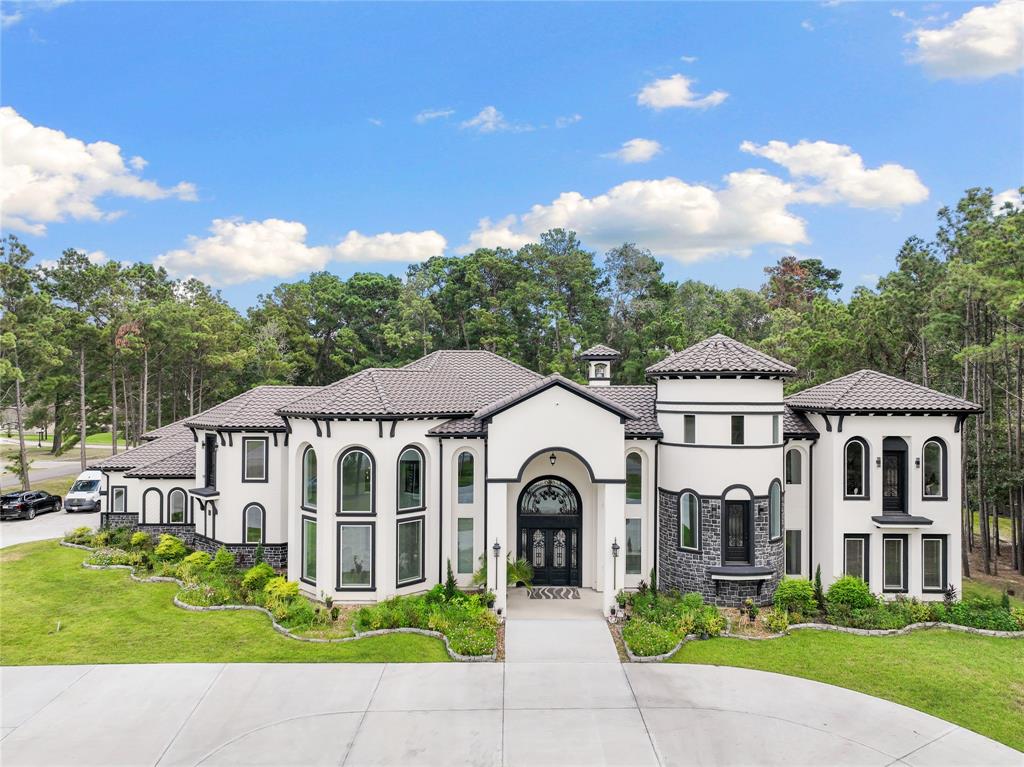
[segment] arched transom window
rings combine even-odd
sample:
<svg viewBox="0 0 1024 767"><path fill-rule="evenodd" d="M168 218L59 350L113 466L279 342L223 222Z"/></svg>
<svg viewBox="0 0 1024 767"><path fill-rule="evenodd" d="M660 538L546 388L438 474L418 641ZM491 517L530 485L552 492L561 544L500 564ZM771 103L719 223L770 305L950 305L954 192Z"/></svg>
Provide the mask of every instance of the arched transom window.
<svg viewBox="0 0 1024 767"><path fill-rule="evenodd" d="M786 452L785 461L785 478L786 484L791 484L798 485L802 483L802 457L801 452L797 449L792 449Z"/></svg>
<svg viewBox="0 0 1024 767"><path fill-rule="evenodd" d="M264 511L262 507L258 504L250 504L245 507L244 513L245 543L259 543L263 542Z"/></svg>
<svg viewBox="0 0 1024 767"><path fill-rule="evenodd" d="M474 499L474 457L469 451L464 451L459 454L457 462L457 477L458 503L467 504L473 503Z"/></svg>
<svg viewBox="0 0 1024 767"><path fill-rule="evenodd" d="M398 469L398 511L405 511L416 510L424 507L424 461L422 453L414 447L408 447L400 454Z"/></svg>
<svg viewBox="0 0 1024 767"><path fill-rule="evenodd" d="M171 524L185 523L186 519L186 496L183 490L176 488L171 490L168 496L169 520Z"/></svg>
<svg viewBox="0 0 1024 767"><path fill-rule="evenodd" d="M342 456L339 469L341 486L339 510L343 513L373 513L373 463L369 453L360 449L354 449L347 452Z"/></svg>
<svg viewBox="0 0 1024 767"><path fill-rule="evenodd" d="M845 448L845 474L844 493L847 498L867 498L867 465L868 457L866 444L860 439L850 439Z"/></svg>
<svg viewBox="0 0 1024 767"><path fill-rule="evenodd" d="M530 485L523 493L520 499L520 513L525 514L556 515L576 515L581 513L579 498L574 488L567 483L556 478L546 478L537 481Z"/></svg>
<svg viewBox="0 0 1024 767"><path fill-rule="evenodd" d="M626 460L626 500L627 504L638 504L642 503L642 459L639 453L634 452L627 455Z"/></svg>
<svg viewBox="0 0 1024 767"><path fill-rule="evenodd" d="M317 458L315 452L311 447L307 447L303 455L302 468L302 485L301 489L302 497L302 506L307 509L315 510L317 502Z"/></svg>
<svg viewBox="0 0 1024 767"><path fill-rule="evenodd" d="M941 498L945 496L945 446L940 440L932 438L926 442L923 449L923 493L925 498Z"/></svg>

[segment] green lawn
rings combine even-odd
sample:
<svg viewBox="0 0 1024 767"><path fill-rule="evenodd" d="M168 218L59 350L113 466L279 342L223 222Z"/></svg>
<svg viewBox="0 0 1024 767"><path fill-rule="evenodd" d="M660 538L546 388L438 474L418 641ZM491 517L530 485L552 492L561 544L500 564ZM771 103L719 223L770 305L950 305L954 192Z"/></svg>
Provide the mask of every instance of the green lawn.
<svg viewBox="0 0 1024 767"><path fill-rule="evenodd" d="M408 634L395 634L336 644L312 644L289 639L274 632L266 615L250 612L192 613L173 606L176 584L133 582L124 570L92 571L79 566L87 552L60 546L53 540L0 549L0 665L178 662L439 662L450 660L440 639Z"/></svg>
<svg viewBox="0 0 1024 767"><path fill-rule="evenodd" d="M900 703L958 724L1020 750L1024 750L1024 639L984 637L942 630L918 631L905 636L867 637L802 629L780 639L753 641L723 638L688 643L672 658L672 662L731 666L769 671L825 682Z"/></svg>
<svg viewBox="0 0 1024 767"><path fill-rule="evenodd" d="M986 598L994 601L998 603L1001 599L1003 592L998 586L972 579L964 578L962 584L962 596L964 599L981 598ZM1011 607L1020 607L1024 608L1024 600L1018 596L1009 596Z"/></svg>

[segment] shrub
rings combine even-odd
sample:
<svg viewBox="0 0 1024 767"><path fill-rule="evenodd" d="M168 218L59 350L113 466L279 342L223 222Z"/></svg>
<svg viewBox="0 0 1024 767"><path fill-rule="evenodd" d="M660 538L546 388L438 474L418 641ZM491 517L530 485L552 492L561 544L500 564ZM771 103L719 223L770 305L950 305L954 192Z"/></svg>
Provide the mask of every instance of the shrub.
<svg viewBox="0 0 1024 767"><path fill-rule="evenodd" d="M991 600L983 599L975 599L959 602L947 608L948 622L975 628L1002 631L1015 631L1020 629L1016 619L1009 611L1004 610Z"/></svg>
<svg viewBox="0 0 1024 767"><path fill-rule="evenodd" d="M455 598L455 597L458 592L457 582L452 569L450 558L447 561L447 570L445 582L443 586L443 595L444 601L450 601Z"/></svg>
<svg viewBox="0 0 1024 767"><path fill-rule="evenodd" d="M284 576L275 576L266 582L263 589L269 600L282 602L298 597L298 583L289 581Z"/></svg>
<svg viewBox="0 0 1024 767"><path fill-rule="evenodd" d="M698 609L704 605L704 599L702 594L698 592L690 592L683 596L681 601L683 606L688 609L694 610Z"/></svg>
<svg viewBox="0 0 1024 767"><path fill-rule="evenodd" d="M797 578L783 578L777 585L773 600L775 608L789 613L812 614L817 610L817 603L814 592L814 585L809 581Z"/></svg>
<svg viewBox="0 0 1024 767"><path fill-rule="evenodd" d="M257 544L256 548L254 552L254 556L253 560L255 566L265 561L265 552L264 547L262 542Z"/></svg>
<svg viewBox="0 0 1024 767"><path fill-rule="evenodd" d="M92 536L92 545L99 548L106 547L111 543L111 534L109 530L104 529L99 531Z"/></svg>
<svg viewBox="0 0 1024 767"><path fill-rule="evenodd" d="M680 641L676 634L663 628L657 624L635 617L625 625L622 632L623 639L634 655L646 657L665 654L671 651Z"/></svg>
<svg viewBox="0 0 1024 767"><path fill-rule="evenodd" d="M710 636L719 636L724 629L726 624L726 619L716 607L712 605L705 605L701 610L695 613L696 621L694 628L695 633Z"/></svg>
<svg viewBox="0 0 1024 767"><path fill-rule="evenodd" d="M819 611L824 610L826 606L825 598L822 586L821 573L821 569L820 564L816 567L814 581L814 597Z"/></svg>
<svg viewBox="0 0 1024 767"><path fill-rule="evenodd" d="M82 526L66 533L63 539L67 542L81 545L91 545L93 534L92 529L86 526Z"/></svg>
<svg viewBox="0 0 1024 767"><path fill-rule="evenodd" d="M152 542L151 538L149 534L141 531L138 531L131 535L130 541L130 545L135 548L147 548Z"/></svg>
<svg viewBox="0 0 1024 767"><path fill-rule="evenodd" d="M854 576L847 575L838 579L829 587L826 598L828 606L839 605L844 605L852 609L860 609L872 607L877 603L876 598L871 592L866 582Z"/></svg>
<svg viewBox="0 0 1024 767"><path fill-rule="evenodd" d="M156 547L155 552L158 558L167 562L176 562L184 558L187 553L185 545L181 539L173 535L167 534L162 534Z"/></svg>
<svg viewBox="0 0 1024 767"><path fill-rule="evenodd" d="M128 552L121 549L109 547L104 547L96 550L90 554L86 561L90 564L99 566L126 565L130 564Z"/></svg>
<svg viewBox="0 0 1024 767"><path fill-rule="evenodd" d="M213 581L215 582L190 582L178 593L178 600L194 606L218 606L233 603L231 591L223 582Z"/></svg>
<svg viewBox="0 0 1024 767"><path fill-rule="evenodd" d="M1015 607L1011 609L1011 615L1018 627L1017 630L1024 631L1024 607Z"/></svg>
<svg viewBox="0 0 1024 767"><path fill-rule="evenodd" d="M283 613L278 620L281 624L289 628L296 629L308 628L313 625L316 615L313 607L307 599L300 597L296 597L286 604L284 607Z"/></svg>
<svg viewBox="0 0 1024 767"><path fill-rule="evenodd" d="M264 562L259 562L245 572L241 582L243 587L250 592L259 592L263 590L269 580L275 577L275 572L271 566Z"/></svg>
<svg viewBox="0 0 1024 767"><path fill-rule="evenodd" d="M764 626L770 631L774 633L783 633L788 629L789 623L789 613L785 608L775 607L764 611L762 618ZM813 588L811 594L813 599Z"/></svg>
<svg viewBox="0 0 1024 767"><path fill-rule="evenodd" d="M523 557L513 561L508 561L506 569L507 573L507 581L509 585L516 585L520 583L527 587L531 587L534 574L533 566Z"/></svg>
<svg viewBox="0 0 1024 767"><path fill-rule="evenodd" d="M209 569L214 572L224 575L232 573L235 569L235 555L230 552L226 547L222 546L218 549L212 561L209 565Z"/></svg>
<svg viewBox="0 0 1024 767"><path fill-rule="evenodd" d="M186 556L178 565L176 573L181 580L188 582L193 582L199 580L199 574L206 570L212 560L208 553L201 551L196 551Z"/></svg>

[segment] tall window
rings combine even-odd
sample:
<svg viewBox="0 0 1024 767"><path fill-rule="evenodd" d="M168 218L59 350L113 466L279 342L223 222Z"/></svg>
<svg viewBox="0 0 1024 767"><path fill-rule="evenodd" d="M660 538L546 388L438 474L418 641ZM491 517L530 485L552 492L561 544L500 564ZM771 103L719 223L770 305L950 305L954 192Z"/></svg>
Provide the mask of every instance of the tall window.
<svg viewBox="0 0 1024 767"><path fill-rule="evenodd" d="M307 447L303 455L302 468L302 506L307 509L315 510L317 503L317 458L315 452L312 447Z"/></svg>
<svg viewBox="0 0 1024 767"><path fill-rule="evenodd" d="M265 438L243 438L243 480L249 482L260 482L267 481L267 461L268 443Z"/></svg>
<svg viewBox="0 0 1024 767"><path fill-rule="evenodd" d="M642 501L642 459L640 454L634 452L627 455L626 460L626 504L640 504Z"/></svg>
<svg viewBox="0 0 1024 767"><path fill-rule="evenodd" d="M925 444L923 450L923 485L925 498L941 498L945 496L945 466L944 445L938 439L930 439Z"/></svg>
<svg viewBox="0 0 1024 767"><path fill-rule="evenodd" d="M182 524L186 522L186 496L184 491L176 488L170 491L168 498L169 522L173 524Z"/></svg>
<svg viewBox="0 0 1024 767"><path fill-rule="evenodd" d="M316 579L317 545L317 524L315 520L309 517L302 517L302 524L301 574L302 579L311 583L315 583Z"/></svg>
<svg viewBox="0 0 1024 767"><path fill-rule="evenodd" d="M466 450L459 454L457 463L458 481L458 503L469 504L474 503L474 456Z"/></svg>
<svg viewBox="0 0 1024 767"><path fill-rule="evenodd" d="M692 493L687 492L682 495L680 501L680 547L688 549L697 549L699 540L699 505L697 497Z"/></svg>
<svg viewBox="0 0 1024 767"><path fill-rule="evenodd" d="M695 415L691 414L683 416L683 423L684 429L683 442L686 444L695 444Z"/></svg>
<svg viewBox="0 0 1024 767"><path fill-rule="evenodd" d="M629 575L637 575L642 573L642 520L637 518L626 518L625 573Z"/></svg>
<svg viewBox="0 0 1024 767"><path fill-rule="evenodd" d="M245 543L261 543L263 540L264 516L264 509L258 504L250 504L245 507L244 512Z"/></svg>
<svg viewBox="0 0 1024 767"><path fill-rule="evenodd" d="M935 592L944 591L946 576L946 536L922 536L922 590Z"/></svg>
<svg viewBox="0 0 1024 767"><path fill-rule="evenodd" d="M339 524L339 554L340 588L373 588L373 526L370 522L358 524Z"/></svg>
<svg viewBox="0 0 1024 767"><path fill-rule="evenodd" d="M844 493L847 498L867 498L867 462L868 458L866 443L859 439L851 439L845 446L845 478Z"/></svg>
<svg viewBox="0 0 1024 767"><path fill-rule="evenodd" d="M773 444L778 444L780 441L780 417L777 415L772 415L772 440Z"/></svg>
<svg viewBox="0 0 1024 767"><path fill-rule="evenodd" d="M906 541L904 537L886 536L883 540L883 591L906 591L905 564L905 547Z"/></svg>
<svg viewBox="0 0 1024 767"><path fill-rule="evenodd" d="M736 445L743 445L745 437L744 430L745 432L744 416L740 415L733 415L731 418L731 444Z"/></svg>
<svg viewBox="0 0 1024 767"><path fill-rule="evenodd" d="M798 485L802 483L802 456L799 450L792 449L786 452L785 461L785 474L786 484L791 484Z"/></svg>
<svg viewBox="0 0 1024 767"><path fill-rule="evenodd" d="M785 536L785 571L787 575L800 575L802 570L801 563L801 530L787 530Z"/></svg>
<svg viewBox="0 0 1024 767"><path fill-rule="evenodd" d="M397 584L401 586L423 580L424 576L423 570L424 566L423 558L424 541L423 518L399 521L397 525L397 552L398 556L397 567Z"/></svg>
<svg viewBox="0 0 1024 767"><path fill-rule="evenodd" d="M339 512L344 513L370 513L374 512L373 464L371 456L366 452L360 449L353 449L343 454L340 463L340 481L341 487Z"/></svg>
<svg viewBox="0 0 1024 767"><path fill-rule="evenodd" d="M782 531L781 485L778 480L774 480L771 485L769 491L769 535L770 539L775 540L782 536Z"/></svg>
<svg viewBox="0 0 1024 767"><path fill-rule="evenodd" d="M424 508L423 497L423 454L417 449L409 446L400 454L398 469L398 511L418 510Z"/></svg>
<svg viewBox="0 0 1024 767"><path fill-rule="evenodd" d="M111 487L111 511L117 513L121 513L125 512L126 502L126 488L122 486Z"/></svg>
<svg viewBox="0 0 1024 767"><path fill-rule="evenodd" d="M474 519L470 517L458 518L457 526L457 570L459 574L470 574L474 572Z"/></svg>
<svg viewBox="0 0 1024 767"><path fill-rule="evenodd" d="M867 536L847 536L844 540L844 574L854 576L868 582L869 569L868 565Z"/></svg>

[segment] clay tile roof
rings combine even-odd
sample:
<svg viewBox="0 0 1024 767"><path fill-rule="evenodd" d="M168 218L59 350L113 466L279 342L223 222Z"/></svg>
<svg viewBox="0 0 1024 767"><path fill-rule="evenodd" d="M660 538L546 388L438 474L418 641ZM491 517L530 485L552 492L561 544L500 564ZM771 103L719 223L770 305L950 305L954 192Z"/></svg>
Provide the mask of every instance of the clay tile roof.
<svg viewBox="0 0 1024 767"><path fill-rule="evenodd" d="M593 359L616 359L621 356L620 352L602 344L598 344L589 348L580 354L579 358L584 360Z"/></svg>
<svg viewBox="0 0 1024 767"><path fill-rule="evenodd" d="M558 373L554 373L546 377L538 379L509 394L482 407L474 413L474 418L486 419L539 392L556 385L563 387L617 414L626 419L638 419L640 416L627 407L619 404L608 398L604 398L595 392L596 387L586 387L570 380Z"/></svg>
<svg viewBox="0 0 1024 767"><path fill-rule="evenodd" d="M786 398L786 403L794 409L814 411L864 411L964 413L982 412L982 408L973 402L937 391L902 379L872 370L865 369L804 390Z"/></svg>
<svg viewBox="0 0 1024 767"><path fill-rule="evenodd" d="M278 412L284 415L308 416L327 415L435 415L465 416L473 413L485 405L540 379L540 375L489 351L475 350L446 350L434 352L402 368L374 368L365 370L317 390L280 408Z"/></svg>
<svg viewBox="0 0 1024 767"><path fill-rule="evenodd" d="M652 376L679 373L761 373L787 376L795 374L795 368L785 363L722 334L717 334L688 348L673 354L647 368L646 373Z"/></svg>
<svg viewBox="0 0 1024 767"><path fill-rule="evenodd" d="M308 386L279 386L265 385L256 387L187 419L185 423L196 428L255 429L284 429L286 425L282 418L276 414L278 410L299 398L319 390L322 387Z"/></svg>
<svg viewBox="0 0 1024 767"><path fill-rule="evenodd" d="M784 407L783 424L783 429L784 437L817 439L820 434L803 413L794 410L787 405Z"/></svg>
<svg viewBox="0 0 1024 767"><path fill-rule="evenodd" d="M195 478L196 453L193 444L179 451L135 469L126 473L125 477L136 478Z"/></svg>
<svg viewBox="0 0 1024 767"><path fill-rule="evenodd" d="M427 433L432 436L471 437L484 436L487 430L484 420L470 417L471 418L459 418L450 420L431 428Z"/></svg>
<svg viewBox="0 0 1024 767"><path fill-rule="evenodd" d="M161 428L162 436L151 440L131 449L92 464L89 468L114 471L125 471L140 468L157 461L161 461L187 448L193 451L193 465L194 463L194 442L192 434L182 420Z"/></svg>
<svg viewBox="0 0 1024 767"><path fill-rule="evenodd" d="M655 404L657 388L653 385L612 385L614 386L591 387L592 392L634 412L638 417L625 421L625 437L659 437L663 436L657 417Z"/></svg>

